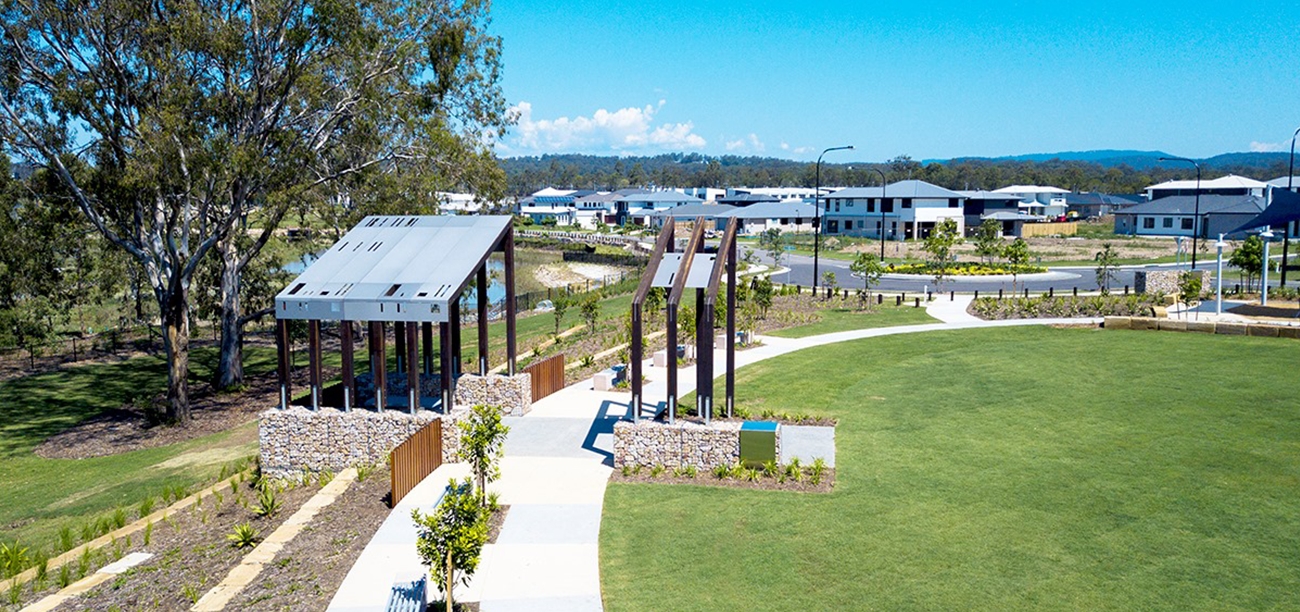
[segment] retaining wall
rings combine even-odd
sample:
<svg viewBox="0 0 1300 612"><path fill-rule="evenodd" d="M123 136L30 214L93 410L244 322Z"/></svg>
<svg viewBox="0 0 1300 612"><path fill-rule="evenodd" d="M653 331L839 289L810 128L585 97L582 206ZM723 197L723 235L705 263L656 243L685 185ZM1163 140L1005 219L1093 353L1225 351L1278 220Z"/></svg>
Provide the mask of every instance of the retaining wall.
<svg viewBox="0 0 1300 612"><path fill-rule="evenodd" d="M329 407L315 411L296 406L285 410L273 408L260 414L259 433L261 469L264 474L273 478L298 479L305 473L315 474L325 470L336 472L360 464L380 464L387 460L392 449L434 420L443 419L443 461L452 460L456 451L459 431L454 422L468 410L456 410L449 416L423 409L414 415L398 410L354 410L347 412Z"/></svg>
<svg viewBox="0 0 1300 612"><path fill-rule="evenodd" d="M514 376L491 374L484 376L465 374L458 379L455 388L455 405L459 407L469 407L480 404L500 407L504 415L512 416L522 416L530 412L532 401L532 392L530 374L521 373Z"/></svg>
<svg viewBox="0 0 1300 612"><path fill-rule="evenodd" d="M1227 335L1267 337L1276 337L1300 339L1300 326L1278 325L1259 323L1199 321L1195 320L1145 317L1105 317L1103 325L1104 329L1119 329L1173 331Z"/></svg>
<svg viewBox="0 0 1300 612"><path fill-rule="evenodd" d="M740 461L740 421L714 421L709 425L681 419L672 424L646 419L638 422L620 421L614 425L614 467L642 465L647 466L661 465L671 468L691 466L701 470L707 470L719 465L732 465ZM776 456L780 457L781 436L778 429Z"/></svg>
<svg viewBox="0 0 1300 612"><path fill-rule="evenodd" d="M1136 271L1134 279L1134 288L1137 293L1149 293L1161 296L1165 295L1178 294L1180 277L1186 271L1172 270L1155 270L1151 271ZM1212 273L1208 270L1198 270L1202 277L1202 289L1212 288Z"/></svg>

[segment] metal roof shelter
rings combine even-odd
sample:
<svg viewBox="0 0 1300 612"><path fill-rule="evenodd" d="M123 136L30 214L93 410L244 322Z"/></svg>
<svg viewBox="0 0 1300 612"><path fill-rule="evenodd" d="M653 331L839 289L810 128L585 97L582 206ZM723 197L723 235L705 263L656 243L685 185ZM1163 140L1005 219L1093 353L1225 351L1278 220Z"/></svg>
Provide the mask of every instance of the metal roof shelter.
<svg viewBox="0 0 1300 612"><path fill-rule="evenodd" d="M493 251L504 251L508 370L514 376L516 359L513 242L512 218L508 216L367 216L278 294L275 300L282 408L288 406L290 396L288 320L308 321L312 407L318 409L322 400L320 365L320 322L339 321L343 356L343 409L349 410L357 397L353 363L353 322L369 322L371 362L375 383L377 410L388 406L385 340L385 323L392 323L400 371L405 369L408 376L407 405L413 413L420 404L420 334L423 338L423 373L433 374L432 325L439 324L442 405L445 412L451 408L460 355L460 297L477 276L479 374L487 374L488 261Z"/></svg>
<svg viewBox="0 0 1300 612"><path fill-rule="evenodd" d="M654 288L667 288L666 318L667 336L667 382L666 412L668 423L673 421L677 405L677 359L678 311L681 300L687 289L694 289L696 294L696 337L697 341L696 394L697 413L707 422L713 415L714 317L716 300L725 273L728 290L726 296L726 377L725 404L727 417L733 415L735 355L735 302L738 220L729 219L720 244L715 252L709 252L704 242L705 218L699 217L684 252L673 252L675 224L665 224L652 250L651 257L632 302L632 337L630 361L632 394L631 409L634 421L640 418L643 401L642 368L643 347L642 336L642 309L649 291Z"/></svg>

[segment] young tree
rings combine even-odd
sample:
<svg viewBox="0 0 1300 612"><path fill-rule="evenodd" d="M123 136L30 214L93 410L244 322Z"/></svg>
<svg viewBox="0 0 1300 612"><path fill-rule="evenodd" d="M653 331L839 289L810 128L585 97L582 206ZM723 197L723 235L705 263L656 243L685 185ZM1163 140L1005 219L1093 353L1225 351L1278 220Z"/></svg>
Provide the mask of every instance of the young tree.
<svg viewBox="0 0 1300 612"><path fill-rule="evenodd" d="M1097 262L1096 273L1096 281L1100 288L1102 295L1109 295L1109 284L1115 280L1115 270L1117 266L1118 258L1118 254L1110 242L1104 242L1102 251L1097 252L1095 256L1095 261Z"/></svg>
<svg viewBox="0 0 1300 612"><path fill-rule="evenodd" d="M475 572L488 537L488 512L481 506L467 477L463 482L449 481L447 492L433 513L425 516L417 508L411 511L418 533L416 547L423 565L428 566L435 583L444 592L447 611L454 610L452 591L457 583L466 584Z"/></svg>
<svg viewBox="0 0 1300 612"><path fill-rule="evenodd" d="M562 321L569 306L569 299L566 295L558 294L553 300L554 334L559 335Z"/></svg>
<svg viewBox="0 0 1300 612"><path fill-rule="evenodd" d="M953 248L963 242L963 238L959 235L957 223L954 219L948 218L938 222L924 241L923 250L930 255L930 264L934 277L935 286L937 292L946 278L951 267Z"/></svg>
<svg viewBox="0 0 1300 612"><path fill-rule="evenodd" d="M863 278L865 298L870 298L870 289L878 283L885 269L875 254L863 252L861 252L850 265L850 269L853 275Z"/></svg>
<svg viewBox="0 0 1300 612"><path fill-rule="evenodd" d="M477 494L483 507L487 505L486 485L499 477L499 467L498 463L504 452L503 446L510 428L502 423L502 413L500 408L483 404L473 406L468 416L460 420L457 425L461 432L458 456L469 464L477 484Z"/></svg>
<svg viewBox="0 0 1300 612"><path fill-rule="evenodd" d="M838 290L837 278L835 272L829 270L822 273L822 280L823 284L829 295L833 296Z"/></svg>
<svg viewBox="0 0 1300 612"><path fill-rule="evenodd" d="M755 281L754 290L754 302L758 307L760 312L760 316L765 319L767 315L768 309L772 306L774 293L774 286L768 276L764 276Z"/></svg>
<svg viewBox="0 0 1300 612"><path fill-rule="evenodd" d="M1016 279L1020 270L1027 265L1031 257L1027 242L1022 237L1018 237L1005 247L1003 252L1003 256L1007 261L1012 272L1013 280L1012 291L1015 291L1016 283Z"/></svg>
<svg viewBox="0 0 1300 612"><path fill-rule="evenodd" d="M220 258L222 344L219 386L239 385L242 327L249 319L241 303L241 277L290 209L371 171L397 169L458 179L458 167L480 169L491 154L491 143L511 120L498 84L500 41L486 34L487 3L417 3L412 0L364 0L349 5L313 0L236 3L208 0L162 5L124 0L53 1L9 4L3 14L0 54L9 59L0 97L0 138L7 154L54 172L95 230L135 259L158 304L168 365L168 418L182 423L190 419L187 380L192 282L199 264L212 252ZM92 169L79 175L76 164Z"/></svg>
<svg viewBox="0 0 1300 612"><path fill-rule="evenodd" d="M1257 235L1250 235L1234 251L1229 260L1230 265L1238 268L1240 273L1245 274L1247 287L1252 287L1256 277L1260 275L1263 262L1263 242Z"/></svg>
<svg viewBox="0 0 1300 612"><path fill-rule="evenodd" d="M1001 224L993 219L985 219L978 228L975 237L974 244L975 252L985 263L990 264L1002 253L1003 241L1001 235Z"/></svg>
<svg viewBox="0 0 1300 612"><path fill-rule="evenodd" d="M772 261L774 270L781 267L782 262L786 256L784 236L779 228L770 228L761 234L759 240L760 245Z"/></svg>
<svg viewBox="0 0 1300 612"><path fill-rule="evenodd" d="M600 306L597 293L592 293L583 299L580 308L582 317L588 328L588 333L595 334L600 311Z"/></svg>
<svg viewBox="0 0 1300 612"><path fill-rule="evenodd" d="M1202 277L1200 273L1193 270L1189 270L1180 274L1178 286L1179 290L1178 298L1185 305L1184 314L1184 318L1186 318L1186 308L1190 308L1192 303L1199 300L1202 289Z"/></svg>

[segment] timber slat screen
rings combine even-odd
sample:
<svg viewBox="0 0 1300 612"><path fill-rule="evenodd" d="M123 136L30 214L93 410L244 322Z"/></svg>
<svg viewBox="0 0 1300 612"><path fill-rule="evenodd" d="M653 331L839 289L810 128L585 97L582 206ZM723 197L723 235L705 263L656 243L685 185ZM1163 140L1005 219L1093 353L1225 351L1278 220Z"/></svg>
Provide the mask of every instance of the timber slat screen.
<svg viewBox="0 0 1300 612"><path fill-rule="evenodd" d="M565 387L565 362L563 353L532 364L522 370L530 375L532 394L532 401L535 402Z"/></svg>
<svg viewBox="0 0 1300 612"><path fill-rule="evenodd" d="M391 476L391 507L395 507L407 493L442 464L442 420L434 420L395 448L390 454Z"/></svg>

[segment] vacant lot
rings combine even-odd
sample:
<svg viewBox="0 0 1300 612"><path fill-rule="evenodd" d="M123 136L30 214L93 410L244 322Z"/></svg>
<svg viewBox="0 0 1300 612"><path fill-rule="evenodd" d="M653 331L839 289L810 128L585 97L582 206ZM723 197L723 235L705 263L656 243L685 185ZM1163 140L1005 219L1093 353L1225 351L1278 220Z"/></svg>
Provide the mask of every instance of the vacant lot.
<svg viewBox="0 0 1300 612"><path fill-rule="evenodd" d="M737 398L753 413L769 407L837 417L837 485L831 494L764 492L701 487L611 483L606 496L601 537L601 577L608 610L1037 609L1295 609L1300 585L1300 416L1294 404L1300 385L1293 374L1300 343L1273 339L1070 329L1024 328L905 335L833 345L786 355L741 370Z"/></svg>

